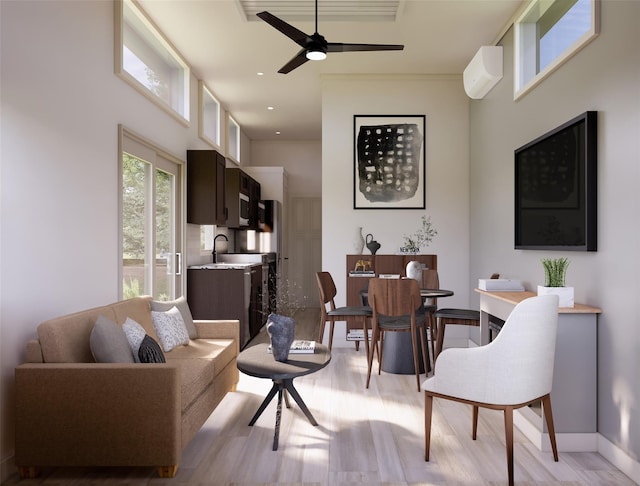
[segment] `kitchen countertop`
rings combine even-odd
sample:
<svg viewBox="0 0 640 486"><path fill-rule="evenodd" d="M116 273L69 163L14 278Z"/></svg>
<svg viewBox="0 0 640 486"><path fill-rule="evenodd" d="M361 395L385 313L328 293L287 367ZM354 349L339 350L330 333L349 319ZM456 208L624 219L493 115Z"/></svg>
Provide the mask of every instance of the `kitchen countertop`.
<svg viewBox="0 0 640 486"><path fill-rule="evenodd" d="M193 265L188 267L188 269L201 269L208 270L210 269L217 270L221 269L226 270L240 269L242 270L253 266L257 266L262 265L256 262L248 263L240 263L222 262L217 263L211 263L199 265Z"/></svg>

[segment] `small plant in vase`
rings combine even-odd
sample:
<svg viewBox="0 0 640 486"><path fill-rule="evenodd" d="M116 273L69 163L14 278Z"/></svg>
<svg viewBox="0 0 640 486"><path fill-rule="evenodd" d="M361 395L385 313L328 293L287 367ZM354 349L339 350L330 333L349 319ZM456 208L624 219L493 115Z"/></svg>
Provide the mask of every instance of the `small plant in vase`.
<svg viewBox="0 0 640 486"><path fill-rule="evenodd" d="M565 286L566 278L566 272L570 262L567 258L557 258L555 259L542 259L541 262L543 266L545 277L545 286L538 286L538 295L543 295L554 294L559 296L559 307L574 307L574 288Z"/></svg>
<svg viewBox="0 0 640 486"><path fill-rule="evenodd" d="M404 245L399 249L403 253L418 254L422 248L427 247L438 233L436 229L433 227L429 217L423 215L421 219L421 227L413 234L408 236L404 235Z"/></svg>

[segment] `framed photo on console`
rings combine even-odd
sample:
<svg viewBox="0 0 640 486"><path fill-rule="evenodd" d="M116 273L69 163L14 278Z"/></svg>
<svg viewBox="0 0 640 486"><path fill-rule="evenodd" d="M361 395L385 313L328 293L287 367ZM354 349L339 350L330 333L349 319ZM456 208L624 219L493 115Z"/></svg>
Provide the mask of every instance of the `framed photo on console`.
<svg viewBox="0 0 640 486"><path fill-rule="evenodd" d="M354 209L425 209L425 115L354 115Z"/></svg>

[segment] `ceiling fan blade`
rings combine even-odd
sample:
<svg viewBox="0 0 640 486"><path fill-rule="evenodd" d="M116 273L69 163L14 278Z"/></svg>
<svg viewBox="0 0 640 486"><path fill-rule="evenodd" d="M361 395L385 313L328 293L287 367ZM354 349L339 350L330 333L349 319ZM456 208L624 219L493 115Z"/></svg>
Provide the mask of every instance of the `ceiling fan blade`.
<svg viewBox="0 0 640 486"><path fill-rule="evenodd" d="M302 49L301 51L278 71L279 73L283 74L287 74L303 64L309 60L306 56L306 49Z"/></svg>
<svg viewBox="0 0 640 486"><path fill-rule="evenodd" d="M373 44L360 44L338 43L328 43L327 48L327 52L345 52L368 51L379 51L400 50L404 50L404 45Z"/></svg>
<svg viewBox="0 0 640 486"><path fill-rule="evenodd" d="M256 14L258 17L272 26L291 39L303 48L310 39L310 36L268 12L264 11Z"/></svg>

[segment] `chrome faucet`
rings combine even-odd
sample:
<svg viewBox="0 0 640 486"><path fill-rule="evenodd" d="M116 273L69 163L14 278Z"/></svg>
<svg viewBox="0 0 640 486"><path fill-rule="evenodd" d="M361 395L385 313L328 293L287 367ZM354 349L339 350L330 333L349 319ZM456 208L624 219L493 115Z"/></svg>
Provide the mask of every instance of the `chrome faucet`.
<svg viewBox="0 0 640 486"><path fill-rule="evenodd" d="M215 236L213 244L213 249L212 253L213 259L213 263L217 263L217 258L216 245L217 239L221 237L224 238L225 241L228 241L228 239L226 235L222 234L219 234Z"/></svg>

